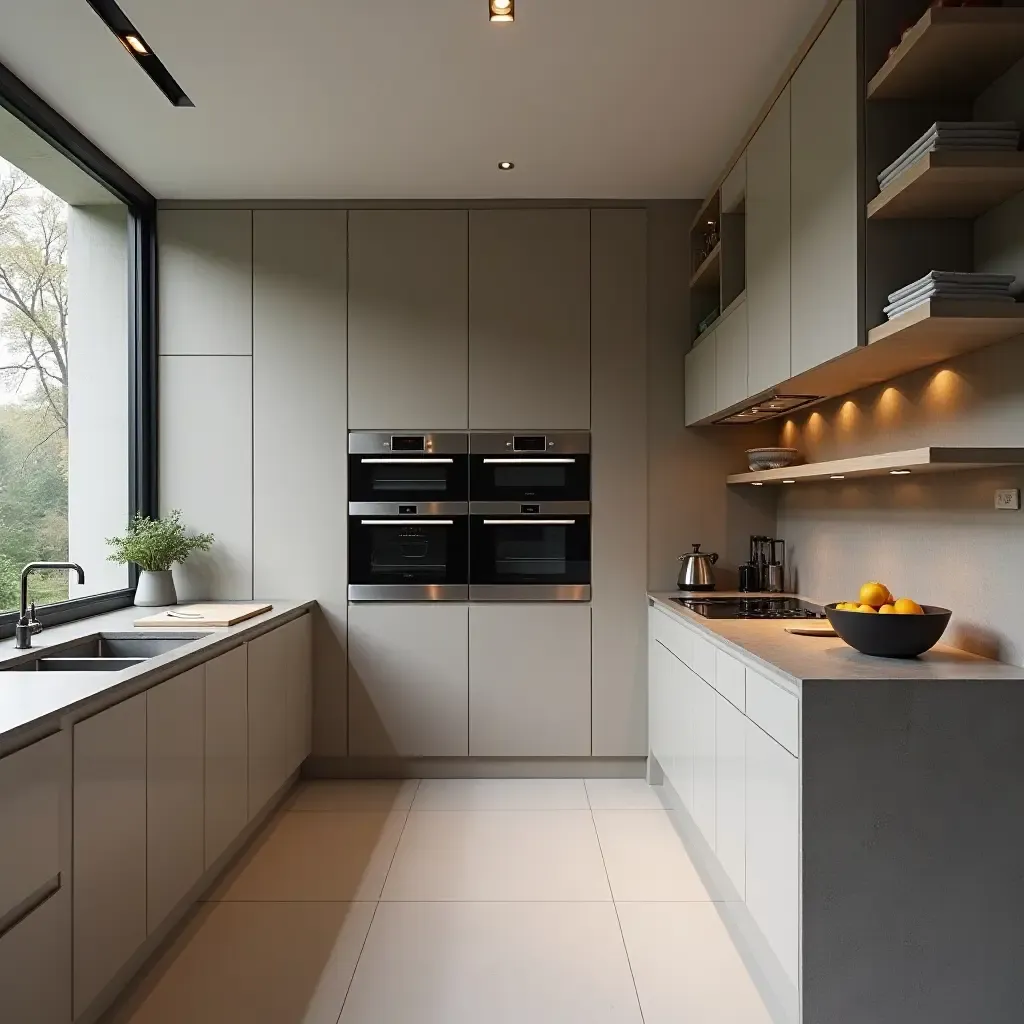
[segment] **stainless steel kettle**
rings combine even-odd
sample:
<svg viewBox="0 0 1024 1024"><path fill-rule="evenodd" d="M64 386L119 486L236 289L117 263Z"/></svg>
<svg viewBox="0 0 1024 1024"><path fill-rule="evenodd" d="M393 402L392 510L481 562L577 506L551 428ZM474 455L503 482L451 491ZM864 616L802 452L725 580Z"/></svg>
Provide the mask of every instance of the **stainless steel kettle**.
<svg viewBox="0 0 1024 1024"><path fill-rule="evenodd" d="M692 552L680 556L678 560L682 563L678 579L678 589L688 591L707 591L714 590L715 584L714 573L712 567L718 560L718 553L708 553L700 551L700 544L694 543Z"/></svg>

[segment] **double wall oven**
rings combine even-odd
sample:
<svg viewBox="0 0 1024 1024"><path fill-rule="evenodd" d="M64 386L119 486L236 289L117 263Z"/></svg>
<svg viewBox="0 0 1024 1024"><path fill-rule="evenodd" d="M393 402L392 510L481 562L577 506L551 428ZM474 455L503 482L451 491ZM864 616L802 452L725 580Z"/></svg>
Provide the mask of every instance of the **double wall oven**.
<svg viewBox="0 0 1024 1024"><path fill-rule="evenodd" d="M590 437L585 431L550 434L428 434L352 433L349 438L349 599L356 601L473 600L516 601L585 601L590 599Z"/></svg>

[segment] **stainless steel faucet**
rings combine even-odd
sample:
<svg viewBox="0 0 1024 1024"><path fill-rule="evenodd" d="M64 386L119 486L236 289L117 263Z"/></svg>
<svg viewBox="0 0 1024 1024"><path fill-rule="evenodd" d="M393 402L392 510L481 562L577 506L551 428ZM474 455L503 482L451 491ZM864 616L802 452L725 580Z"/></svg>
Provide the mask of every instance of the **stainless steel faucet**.
<svg viewBox="0 0 1024 1024"><path fill-rule="evenodd" d="M32 572L56 569L76 571L80 585L85 584L85 571L78 563L62 562L33 562L24 567L21 574L20 593L20 616L16 626L16 648L23 650L31 648L31 637L42 631L42 624L35 619L35 602L28 606L28 577Z"/></svg>

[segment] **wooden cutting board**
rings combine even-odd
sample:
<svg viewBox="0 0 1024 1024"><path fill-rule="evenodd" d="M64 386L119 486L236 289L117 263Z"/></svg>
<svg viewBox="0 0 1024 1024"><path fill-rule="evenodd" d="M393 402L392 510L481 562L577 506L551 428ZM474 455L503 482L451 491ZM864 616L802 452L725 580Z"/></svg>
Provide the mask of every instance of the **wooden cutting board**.
<svg viewBox="0 0 1024 1024"><path fill-rule="evenodd" d="M226 603L222 604L197 604L185 605L139 619L134 622L135 627L169 627L180 629L196 626L230 626L272 609L271 603L259 603L243 604Z"/></svg>

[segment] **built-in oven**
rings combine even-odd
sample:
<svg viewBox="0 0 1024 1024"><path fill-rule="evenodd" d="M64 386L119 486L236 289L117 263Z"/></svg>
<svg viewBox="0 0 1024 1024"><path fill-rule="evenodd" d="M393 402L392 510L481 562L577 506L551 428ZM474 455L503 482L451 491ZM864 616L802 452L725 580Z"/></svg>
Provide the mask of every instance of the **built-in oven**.
<svg viewBox="0 0 1024 1024"><path fill-rule="evenodd" d="M464 502L468 501L468 438L466 433L435 433L351 432L349 436L349 502L403 503Z"/></svg>
<svg viewBox="0 0 1024 1024"><path fill-rule="evenodd" d="M349 502L349 600L356 601L463 601L468 600L468 507L466 502L419 502L415 503Z"/></svg>
<svg viewBox="0 0 1024 1024"><path fill-rule="evenodd" d="M591 596L591 539L590 506L588 501L495 502L474 500L470 506L470 599L482 601L588 601Z"/></svg>
<svg viewBox="0 0 1024 1024"><path fill-rule="evenodd" d="M473 433L470 439L470 493L472 501L551 502L590 502L590 435L586 432L560 432L547 434Z"/></svg>

